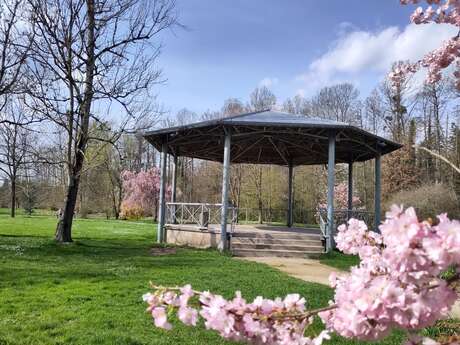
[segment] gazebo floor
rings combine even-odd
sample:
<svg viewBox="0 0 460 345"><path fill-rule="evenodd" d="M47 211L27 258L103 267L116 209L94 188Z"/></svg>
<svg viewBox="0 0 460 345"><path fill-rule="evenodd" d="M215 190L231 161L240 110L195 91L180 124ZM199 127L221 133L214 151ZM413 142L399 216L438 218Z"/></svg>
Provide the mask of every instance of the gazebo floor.
<svg viewBox="0 0 460 345"><path fill-rule="evenodd" d="M234 256L251 257L283 257L316 258L325 251L320 230L316 228L311 228L291 227L275 225L255 224L236 224L233 229L231 243L231 251ZM210 224L207 229L200 230L195 226L191 225L167 224L168 233L167 240L171 243L194 246L195 247L215 247L219 241L220 231L220 225L216 224Z"/></svg>

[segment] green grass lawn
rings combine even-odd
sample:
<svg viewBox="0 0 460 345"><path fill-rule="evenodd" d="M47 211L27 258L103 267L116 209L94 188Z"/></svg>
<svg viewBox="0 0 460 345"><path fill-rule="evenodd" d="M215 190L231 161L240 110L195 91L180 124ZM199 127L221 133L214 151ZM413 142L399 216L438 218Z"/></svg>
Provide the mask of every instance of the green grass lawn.
<svg viewBox="0 0 460 345"><path fill-rule="evenodd" d="M332 290L324 285L303 282L262 264L240 261L211 250L198 250L179 248L176 254L161 256L150 256L150 250L156 237L154 225L149 223L106 220L75 220L73 235L75 243L67 245L56 244L53 240L56 218L47 216L19 217L12 219L5 215L0 215L0 345L13 344L86 344L231 344L212 332L206 331L202 327L190 328L174 322L176 327L171 331L155 329L141 299L141 295L148 291L149 280L161 285L178 285L190 283L197 289L207 289L230 298L235 290L240 290L248 300L260 295L271 298L296 292L306 297L311 308L324 306L332 296ZM396 333L380 344L400 344L402 335ZM329 344L359 344L335 336ZM313 332L319 332L321 325L316 322Z"/></svg>
<svg viewBox="0 0 460 345"><path fill-rule="evenodd" d="M355 266L359 264L359 257L352 255L346 255L338 251L331 251L331 252L321 255L320 260L321 263L338 269L344 271L348 271L351 266Z"/></svg>

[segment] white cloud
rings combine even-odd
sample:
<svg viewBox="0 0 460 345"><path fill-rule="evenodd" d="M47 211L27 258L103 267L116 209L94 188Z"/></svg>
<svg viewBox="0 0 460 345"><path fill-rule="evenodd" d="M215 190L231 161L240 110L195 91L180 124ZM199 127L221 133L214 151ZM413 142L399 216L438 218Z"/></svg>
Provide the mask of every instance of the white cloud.
<svg viewBox="0 0 460 345"><path fill-rule="evenodd" d="M274 78L266 77L260 81L258 85L261 87L266 86L264 87L270 88L278 84L279 80L278 78Z"/></svg>
<svg viewBox="0 0 460 345"><path fill-rule="evenodd" d="M420 59L423 55L439 46L441 42L453 36L458 32L454 26L437 24L417 25L411 24L401 30L397 27L389 27L377 32L358 30L343 32L326 52L310 64L307 71L295 78L315 87L322 86L340 81L359 78L363 73L374 72L385 74L390 68L392 63L398 60L409 60L414 61ZM348 22L345 28L349 29L351 26Z"/></svg>

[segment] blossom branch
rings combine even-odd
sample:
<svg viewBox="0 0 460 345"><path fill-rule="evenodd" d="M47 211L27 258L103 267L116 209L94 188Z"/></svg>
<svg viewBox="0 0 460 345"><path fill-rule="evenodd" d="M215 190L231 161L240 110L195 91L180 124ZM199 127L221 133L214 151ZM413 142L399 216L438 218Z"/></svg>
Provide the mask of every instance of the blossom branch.
<svg viewBox="0 0 460 345"><path fill-rule="evenodd" d="M445 0L441 1L425 0L429 6L425 9L420 6L414 11L410 18L411 22L417 25L431 23L452 25L458 28L457 35L442 43L440 47L427 54L421 59L414 63L407 63L400 66L390 73L389 78L396 89L406 79L407 75L415 73L422 67L427 68L426 82L430 84L436 83L441 79L443 70L447 69L451 65L456 64L456 69L453 74L456 83L456 88L460 91L460 1ZM413 4L418 4L420 0L400 0L402 5Z"/></svg>
<svg viewBox="0 0 460 345"><path fill-rule="evenodd" d="M196 325L198 317L203 317L207 329L215 330L224 338L258 344L318 345L333 332L345 337L363 340L375 340L383 338L394 329L402 329L413 333L433 324L446 316L458 297L455 286L459 279L460 269L444 281L440 277L441 273L453 267L460 267L460 221L448 219L445 214L440 215L438 224L428 221L419 221L413 208L405 209L394 205L386 215L386 221L379 227L381 234L369 231L365 223L351 218L347 224L339 226L336 238L337 247L347 254L358 254L361 260L360 264L352 268L350 273L342 276L331 275L330 282L335 291L334 300L324 307L306 311L306 300L295 293L272 300L258 297L251 303L246 302L238 291L231 301L207 291L193 290L190 285L179 287L164 287L150 283L154 292L143 296L148 305L147 309L152 315L156 326L167 329L173 327L166 318L169 312L176 311L180 321L187 325ZM325 324L327 329L314 338L304 337L305 330L317 314ZM423 339L411 337L410 344L418 344L415 339Z"/></svg>

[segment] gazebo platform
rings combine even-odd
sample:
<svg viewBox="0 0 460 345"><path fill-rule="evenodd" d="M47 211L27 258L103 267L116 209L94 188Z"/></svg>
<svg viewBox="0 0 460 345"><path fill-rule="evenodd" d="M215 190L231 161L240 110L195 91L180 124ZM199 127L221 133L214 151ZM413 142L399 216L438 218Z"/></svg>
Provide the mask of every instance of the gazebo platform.
<svg viewBox="0 0 460 345"><path fill-rule="evenodd" d="M320 254L324 252L323 237L319 228L306 228L259 224L237 224L232 226L230 245L230 250L234 256L247 257L286 257L317 258ZM173 244L186 245L203 248L217 248L220 238L220 224L208 224L207 229L201 229L195 225L191 224L167 224L167 242Z"/></svg>

